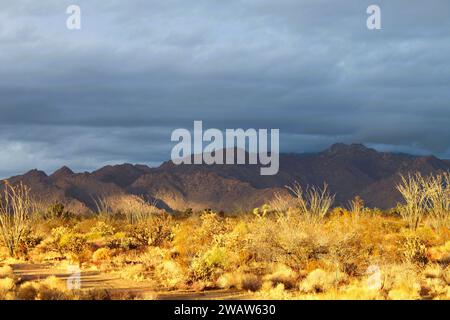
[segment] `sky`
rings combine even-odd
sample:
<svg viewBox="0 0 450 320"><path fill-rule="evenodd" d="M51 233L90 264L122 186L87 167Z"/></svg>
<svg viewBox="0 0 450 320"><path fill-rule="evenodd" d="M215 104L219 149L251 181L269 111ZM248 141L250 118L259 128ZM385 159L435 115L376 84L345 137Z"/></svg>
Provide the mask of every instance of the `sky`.
<svg viewBox="0 0 450 320"><path fill-rule="evenodd" d="M170 141L171 132L178 128L192 129L194 120L202 120L204 128L280 128L280 147L283 152L318 152L337 142L362 143L380 150L450 157L450 1L446 0L269 0L159 0L14 0L0 0L0 177L6 177L36 168L51 172L66 164L75 171L93 170L107 164L142 163L155 166L169 158L174 143ZM81 30L70 30L66 28L67 7L74 4L81 7ZM366 25L368 7L371 3L381 7L381 30L369 30Z"/></svg>

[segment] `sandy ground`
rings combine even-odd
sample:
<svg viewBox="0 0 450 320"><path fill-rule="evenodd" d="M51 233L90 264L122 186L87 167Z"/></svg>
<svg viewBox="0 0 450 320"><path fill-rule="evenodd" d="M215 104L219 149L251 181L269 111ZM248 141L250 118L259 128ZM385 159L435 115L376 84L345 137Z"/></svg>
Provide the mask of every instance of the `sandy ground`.
<svg viewBox="0 0 450 320"><path fill-rule="evenodd" d="M155 291L154 282L141 281L137 282L132 280L123 279L116 275L107 273L103 273L99 271L81 271L81 290L105 289L112 293L130 293L142 295L145 297L150 297L161 300L193 300L200 299L204 300L213 299L228 299L232 300L239 299L251 299L251 295L245 291L235 290L214 290L198 292L199 291ZM63 280L67 280L70 275L67 271L59 269L54 266L47 264L26 264L20 263L11 265L14 271L15 276L22 281L39 281L51 276L55 276Z"/></svg>

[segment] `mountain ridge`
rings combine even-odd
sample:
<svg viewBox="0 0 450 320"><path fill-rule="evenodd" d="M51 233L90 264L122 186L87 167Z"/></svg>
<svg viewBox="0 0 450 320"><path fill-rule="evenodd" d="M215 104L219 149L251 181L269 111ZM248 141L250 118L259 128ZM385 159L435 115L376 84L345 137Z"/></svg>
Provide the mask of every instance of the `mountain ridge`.
<svg viewBox="0 0 450 320"><path fill-rule="evenodd" d="M349 144L337 143L323 151L315 153L280 153L280 170L276 176L260 176L259 165L175 165L169 160L154 168L139 164L134 165L129 163L106 166L91 172L76 173L65 166L48 175L43 171L33 169L22 175L13 176L7 180L13 183L22 182L30 187L34 195L49 202L63 202L75 211L87 211L96 209L96 199L106 196L125 195L137 195L149 200L158 202L161 207L169 211L190 209L199 210L207 208L226 211L249 210L269 201L276 193L288 191L284 187L298 181L304 186L309 185L321 186L326 182L331 192L336 194L336 205L346 205L350 199L357 195L361 196L369 207L390 208L402 200L395 187L402 173L417 172L428 174L450 170L450 160L440 159L434 156L417 156L399 153L381 152L360 144Z"/></svg>

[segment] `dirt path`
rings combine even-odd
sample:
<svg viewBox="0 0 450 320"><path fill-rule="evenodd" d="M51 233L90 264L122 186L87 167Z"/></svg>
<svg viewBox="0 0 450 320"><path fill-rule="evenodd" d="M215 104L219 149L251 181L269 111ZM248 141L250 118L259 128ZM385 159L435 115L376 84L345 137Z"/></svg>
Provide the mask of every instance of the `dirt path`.
<svg viewBox="0 0 450 320"><path fill-rule="evenodd" d="M238 290L212 290L200 292L192 291L155 291L154 282L146 281L142 281L138 282L121 278L115 274L105 273L98 271L81 271L81 287L83 290L104 289L112 293L125 293L138 294L157 299L164 300L168 299L172 300L221 299L251 299L251 296L246 292ZM14 275L22 281L39 281L51 276L55 276L65 281L70 277L71 273L49 264L15 264L11 265L14 271Z"/></svg>

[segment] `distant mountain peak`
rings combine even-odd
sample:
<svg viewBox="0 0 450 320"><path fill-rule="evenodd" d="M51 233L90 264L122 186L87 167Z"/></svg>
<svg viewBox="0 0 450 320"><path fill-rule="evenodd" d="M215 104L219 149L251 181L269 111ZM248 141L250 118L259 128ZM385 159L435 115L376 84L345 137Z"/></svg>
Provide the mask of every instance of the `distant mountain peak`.
<svg viewBox="0 0 450 320"><path fill-rule="evenodd" d="M54 172L51 176L52 177L64 177L73 175L74 173L69 167L65 166L62 167Z"/></svg>
<svg viewBox="0 0 450 320"><path fill-rule="evenodd" d="M362 152L371 151L376 151L373 149L369 148L362 144L358 143L347 144L343 143L335 143L327 149L324 151L330 153L352 152L358 152L364 151Z"/></svg>
<svg viewBox="0 0 450 320"><path fill-rule="evenodd" d="M47 174L43 171L37 169L33 169L24 174L25 177L32 178L40 178L47 177Z"/></svg>

